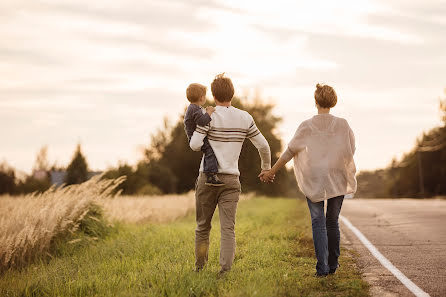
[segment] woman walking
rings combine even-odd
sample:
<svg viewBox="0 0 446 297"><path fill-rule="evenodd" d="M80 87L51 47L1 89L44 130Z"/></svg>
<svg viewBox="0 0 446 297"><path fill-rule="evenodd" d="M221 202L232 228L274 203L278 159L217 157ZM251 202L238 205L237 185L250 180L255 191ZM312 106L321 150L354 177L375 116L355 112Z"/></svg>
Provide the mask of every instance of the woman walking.
<svg viewBox="0 0 446 297"><path fill-rule="evenodd" d="M270 171L260 174L259 177L266 182L272 182L277 171L294 157L294 170L299 187L306 197L311 216L314 248L317 260L316 271L316 276L324 276L335 273L339 265L338 260L340 253L340 234L338 220L344 198L348 196L352 197L356 190L356 169L353 157L355 150L355 140L353 132L345 119L331 115L329 110L337 104L337 95L333 88L327 85L317 84L314 96L318 114L301 123L286 150L275 164ZM327 199L327 212L324 214L324 203Z"/></svg>

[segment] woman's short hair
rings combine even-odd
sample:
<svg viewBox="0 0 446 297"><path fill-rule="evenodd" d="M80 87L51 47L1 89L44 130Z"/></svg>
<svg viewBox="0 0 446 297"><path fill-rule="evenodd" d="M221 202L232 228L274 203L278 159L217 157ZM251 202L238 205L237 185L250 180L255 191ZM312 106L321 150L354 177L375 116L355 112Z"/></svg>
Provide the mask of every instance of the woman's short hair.
<svg viewBox="0 0 446 297"><path fill-rule="evenodd" d="M323 108L330 108L334 107L337 103L337 96L335 90L330 86L317 83L316 88L314 95L316 101L319 106Z"/></svg>

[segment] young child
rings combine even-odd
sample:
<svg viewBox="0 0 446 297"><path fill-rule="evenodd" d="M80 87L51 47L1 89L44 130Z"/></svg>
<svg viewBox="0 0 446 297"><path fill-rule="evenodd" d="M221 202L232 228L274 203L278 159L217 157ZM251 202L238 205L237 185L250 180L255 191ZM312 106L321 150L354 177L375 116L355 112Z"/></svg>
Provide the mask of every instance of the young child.
<svg viewBox="0 0 446 297"><path fill-rule="evenodd" d="M344 197L353 197L357 186L355 175L356 169L353 157L355 150L355 140L353 132L348 123L345 119L331 115L329 110L337 104L337 95L333 88L327 85L317 84L314 96L318 114L300 124L286 151L282 155L270 171L259 175L263 182L273 182L275 173L294 157L294 166L296 178L300 189L306 196L312 222L313 240L317 260L316 271L316 276L324 276L335 273L339 265L338 260L340 253L340 234L338 220ZM327 199L327 207L326 216L324 212L324 203Z"/></svg>
<svg viewBox="0 0 446 297"><path fill-rule="evenodd" d="M211 119L211 115L215 110L215 108L209 105L205 110L202 106L206 101L206 87L200 84L194 83L189 85L186 91L187 98L191 104L188 107L184 119L184 123L185 129L189 142L197 125L204 127L210 123ZM220 181L216 174L218 171L218 165L216 157L207 137L205 137L203 146L200 148L204 154L204 158L203 171L207 177L205 185L218 187L224 185L224 183Z"/></svg>

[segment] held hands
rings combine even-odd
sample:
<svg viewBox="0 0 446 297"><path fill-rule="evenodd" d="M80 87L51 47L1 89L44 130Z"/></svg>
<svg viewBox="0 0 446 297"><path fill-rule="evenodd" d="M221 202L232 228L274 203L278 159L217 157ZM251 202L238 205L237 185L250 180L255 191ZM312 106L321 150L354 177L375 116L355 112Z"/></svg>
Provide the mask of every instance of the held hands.
<svg viewBox="0 0 446 297"><path fill-rule="evenodd" d="M274 182L275 174L271 174L273 173L269 170L262 170L260 174L258 176L262 182L270 183Z"/></svg>
<svg viewBox="0 0 446 297"><path fill-rule="evenodd" d="M279 158L279 159L273 166L270 170L262 170L262 171L258 176L262 182L270 183L274 182L275 177L275 173L276 173L283 167L284 167L287 162L288 161L282 158Z"/></svg>
<svg viewBox="0 0 446 297"><path fill-rule="evenodd" d="M207 106L206 108L206 112L210 115L215 111L215 107L211 106Z"/></svg>

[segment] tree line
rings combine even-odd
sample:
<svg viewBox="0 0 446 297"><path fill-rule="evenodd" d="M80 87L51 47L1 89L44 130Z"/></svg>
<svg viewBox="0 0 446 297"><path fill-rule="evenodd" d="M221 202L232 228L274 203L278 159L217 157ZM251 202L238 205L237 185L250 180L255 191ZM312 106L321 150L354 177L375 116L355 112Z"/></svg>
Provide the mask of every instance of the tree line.
<svg viewBox="0 0 446 297"><path fill-rule="evenodd" d="M144 150L144 157L134 166L124 163L109 169L104 173L104 178L128 177L117 190L128 195L152 195L182 193L193 190L199 167L202 154L191 150L183 127L184 112L173 125L166 119L162 128L152 135L150 143ZM429 197L446 195L446 98L442 98L439 108L443 125L426 132L418 138L415 147L399 160L394 159L386 168L370 171L363 171L357 176L358 188L356 196L361 197ZM88 164L79 143L67 168L49 166L47 159L47 148L43 147L37 155L32 174L18 179L14 169L6 164L0 164L0 194L9 194L14 195L45 191L51 186L50 171L62 171L66 172L63 182L67 185L81 183L89 178ZM275 183L267 185L260 182L257 176L260 171L260 158L257 151L250 141L244 141L239 163L242 192L255 192L260 195L277 196L303 196L298 190L292 170L279 171ZM282 150L282 144L277 132L277 126L282 119L273 113L274 105L263 101L234 98L233 105L249 112L255 120L258 127L270 144L273 164L278 158Z"/></svg>
<svg viewBox="0 0 446 297"><path fill-rule="evenodd" d="M184 111L174 124L169 123L166 119L162 128L152 135L150 145L144 149L144 158L133 168L125 164L107 172L105 176L111 178L126 175L127 179L122 185L121 189L124 194L157 194L184 193L194 189L195 181L198 174L202 153L192 151L189 146L183 123ZM274 184L268 185L261 183L257 177L261 170L260 165L260 158L257 150L248 139L244 141L239 162L240 176L243 192L255 192L260 195L277 196L300 196L292 170L285 170L278 175ZM260 100L249 101L234 97L232 101L233 106L245 110L251 114L255 120L256 124L269 143L271 150L273 163L277 160L282 150L282 144L277 132L277 126L282 119L273 114L274 105Z"/></svg>
<svg viewBox="0 0 446 297"><path fill-rule="evenodd" d="M125 175L126 179L117 190L128 195L153 195L179 193L184 193L194 189L202 154L191 150L183 127L184 111L173 124L166 119L162 128L152 134L150 143L144 150L144 157L134 166L124 163L109 169L104 174L104 178L115 178ZM21 179L16 178L14 169L4 164L0 165L0 194L24 194L36 191L44 191L51 186L50 171L66 171L64 182L67 185L80 183L88 179L88 165L79 143L69 165L65 168L49 167L47 159L47 148L45 147L38 153L32 174ZM255 192L260 195L277 196L300 196L292 170L288 169L278 172L275 184L269 185L261 183L257 177L260 171L260 158L256 149L248 139L243 144L239 164L242 192ZM238 98L234 98L232 102L235 107L245 110L251 114L255 120L258 127L270 145L273 164L278 158L282 150L282 144L277 132L277 125L281 122L281 118L273 114L274 105L258 99L250 100ZM40 176L43 172L46 176Z"/></svg>
<svg viewBox="0 0 446 297"><path fill-rule="evenodd" d="M64 172L63 183L66 185L79 184L87 180L89 177L88 167L86 159L81 150L81 145L78 143L72 159L68 166L65 168L54 165L50 166L48 160L47 155L48 147L46 146L42 147L37 154L35 163L32 170L32 173L21 178L18 177L15 170L5 162L0 164L0 194L7 194L14 195L27 194L35 192L44 192L52 186L50 175L53 171Z"/></svg>
<svg viewBox="0 0 446 297"><path fill-rule="evenodd" d="M442 126L436 127L424 133L416 140L416 144L412 150L404 155L399 161L395 159L385 168L373 171L368 171L362 172L357 176L358 184L357 197L393 197L397 198L402 197L408 197L421 198L439 196L446 196L446 97L439 100L439 110L441 114ZM446 88L444 92L446 96Z"/></svg>

